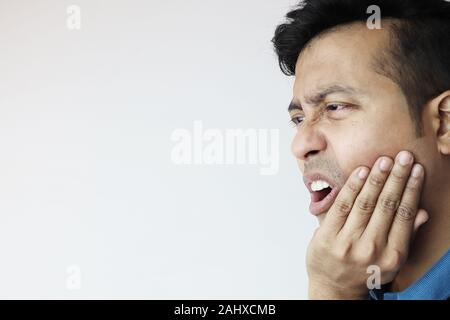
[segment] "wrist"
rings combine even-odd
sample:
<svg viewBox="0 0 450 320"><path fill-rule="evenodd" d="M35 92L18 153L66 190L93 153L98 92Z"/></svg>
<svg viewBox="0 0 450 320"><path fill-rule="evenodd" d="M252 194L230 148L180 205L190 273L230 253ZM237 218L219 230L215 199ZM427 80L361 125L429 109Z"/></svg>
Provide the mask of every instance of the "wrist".
<svg viewBox="0 0 450 320"><path fill-rule="evenodd" d="M364 290L354 290L339 288L332 286L326 286L313 283L309 285L309 299L314 300L368 300L368 289Z"/></svg>

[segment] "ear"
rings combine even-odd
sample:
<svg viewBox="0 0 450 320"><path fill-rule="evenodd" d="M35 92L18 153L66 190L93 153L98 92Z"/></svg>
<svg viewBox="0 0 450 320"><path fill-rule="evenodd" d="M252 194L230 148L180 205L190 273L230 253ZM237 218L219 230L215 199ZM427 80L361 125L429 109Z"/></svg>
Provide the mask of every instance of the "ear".
<svg viewBox="0 0 450 320"><path fill-rule="evenodd" d="M432 114L433 120L433 131L436 132L436 137L440 153L444 155L450 155L450 90L443 93L431 101Z"/></svg>

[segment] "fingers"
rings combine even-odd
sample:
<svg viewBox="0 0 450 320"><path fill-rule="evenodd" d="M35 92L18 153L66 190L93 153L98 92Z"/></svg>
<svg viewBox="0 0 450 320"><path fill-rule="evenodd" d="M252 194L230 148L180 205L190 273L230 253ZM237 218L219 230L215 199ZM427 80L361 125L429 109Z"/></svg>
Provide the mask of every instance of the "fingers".
<svg viewBox="0 0 450 320"><path fill-rule="evenodd" d="M418 209L418 205L423 183L424 172L423 167L419 164L415 164L407 183L398 209L395 215L388 237L388 247L401 252L408 252L409 246L411 239L415 220Z"/></svg>
<svg viewBox="0 0 450 320"><path fill-rule="evenodd" d="M424 209L421 209L417 212L416 217L416 218L414 222L413 231L413 239L414 239L420 227L424 225L429 219L429 215L428 214Z"/></svg>
<svg viewBox="0 0 450 320"><path fill-rule="evenodd" d="M345 223L356 198L363 186L369 172L369 169L365 167L359 167L353 171L345 184L340 191L326 216L322 226L326 232L336 235Z"/></svg>
<svg viewBox="0 0 450 320"><path fill-rule="evenodd" d="M353 207L348 217L348 218L341 231L342 235L354 238L359 238L364 231L375 209L379 195L382 190L389 175L389 171L392 166L392 159L385 157L380 157L375 163L365 184L356 199Z"/></svg>
<svg viewBox="0 0 450 320"><path fill-rule="evenodd" d="M327 214L323 226L327 231L335 235L339 234L346 238L358 239L364 237L384 245L388 243L397 250L405 249L411 241L414 225L418 226L424 223L424 212L419 220L415 222L415 218L417 214L424 173L423 167L418 163L412 171L414 156L409 151L402 151L397 156L394 163L389 157L382 157L378 159L370 172L369 176L358 177L361 168L368 172L367 168L363 167L359 168L352 173Z"/></svg>
<svg viewBox="0 0 450 320"><path fill-rule="evenodd" d="M409 211L412 210L411 205L413 204L414 198L418 196L413 189L408 188L404 189L410 176L412 166L414 159L412 154L406 151L402 151L397 156L393 167L381 193L379 196L376 207L364 233L364 236L375 240L379 243L387 244L387 236L392 224L393 219L398 211L403 212L407 205ZM405 193L406 197L401 205L402 195Z"/></svg>
<svg viewBox="0 0 450 320"><path fill-rule="evenodd" d="M368 265L379 265L382 270L384 284L391 282L395 277L406 260L413 237L413 232L427 220L428 216L424 210L418 210L419 202L425 173L423 167L417 163L413 168L414 158L410 152L400 152L394 161L388 157L380 157L370 171L364 167L357 169L351 174L346 183L337 195L321 226L315 234L309 250L309 261L315 261L314 270L319 270L318 274L328 276L327 283L339 282L346 278L348 282L353 280L360 270L366 270ZM366 172L358 178L358 173ZM362 283L365 281L357 281L354 283Z"/></svg>

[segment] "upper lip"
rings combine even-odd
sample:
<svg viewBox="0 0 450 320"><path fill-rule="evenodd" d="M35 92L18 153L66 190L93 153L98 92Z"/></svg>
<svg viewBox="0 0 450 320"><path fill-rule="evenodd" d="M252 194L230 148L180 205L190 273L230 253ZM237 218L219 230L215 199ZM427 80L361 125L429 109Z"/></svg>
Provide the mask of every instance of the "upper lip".
<svg viewBox="0 0 450 320"><path fill-rule="evenodd" d="M322 174L318 172L311 172L313 173L304 174L303 176L303 180L306 186L310 193L314 192L311 187L312 182L314 181L321 180L325 181L329 184L332 189L336 187L337 187L337 183L333 180Z"/></svg>

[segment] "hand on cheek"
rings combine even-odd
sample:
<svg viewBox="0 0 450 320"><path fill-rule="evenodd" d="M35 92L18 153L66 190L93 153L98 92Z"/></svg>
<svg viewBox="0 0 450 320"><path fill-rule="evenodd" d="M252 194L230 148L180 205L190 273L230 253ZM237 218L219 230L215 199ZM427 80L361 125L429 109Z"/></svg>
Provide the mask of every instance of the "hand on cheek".
<svg viewBox="0 0 450 320"><path fill-rule="evenodd" d="M368 293L367 280L367 268L372 265L376 265L381 269L381 283L388 283L392 281L406 260L410 243L416 230L428 220L426 211L418 207L425 172L423 166L414 163L414 159L411 153L404 151L398 154L395 161L385 156L378 159L371 170L365 167L358 168L350 175L314 236L308 248L307 264L310 281L310 298L347 299L365 299Z"/></svg>

